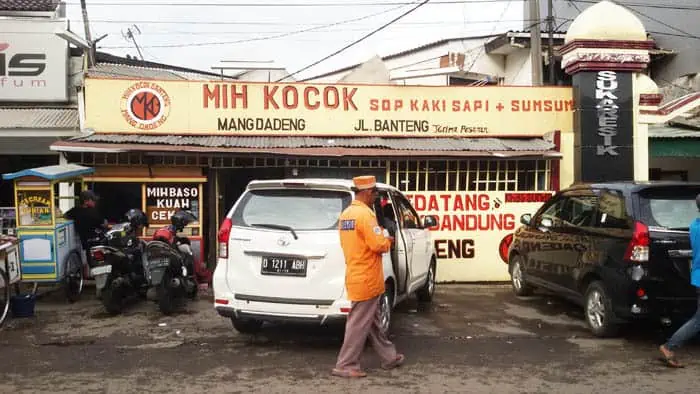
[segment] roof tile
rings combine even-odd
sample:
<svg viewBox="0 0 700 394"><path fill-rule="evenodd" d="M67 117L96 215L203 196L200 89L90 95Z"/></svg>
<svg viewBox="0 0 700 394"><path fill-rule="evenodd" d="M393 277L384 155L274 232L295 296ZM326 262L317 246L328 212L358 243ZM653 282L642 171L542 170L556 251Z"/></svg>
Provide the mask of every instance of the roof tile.
<svg viewBox="0 0 700 394"><path fill-rule="evenodd" d="M435 138L412 138L408 137L398 138L366 137L275 137L253 136L178 136L172 135L164 136L121 134L94 134L87 136L75 137L70 141L94 143L170 145L177 146L193 146L217 148L253 148L257 149L286 148L356 148L425 151L544 151L554 149L554 144L541 138L449 138L445 137Z"/></svg>

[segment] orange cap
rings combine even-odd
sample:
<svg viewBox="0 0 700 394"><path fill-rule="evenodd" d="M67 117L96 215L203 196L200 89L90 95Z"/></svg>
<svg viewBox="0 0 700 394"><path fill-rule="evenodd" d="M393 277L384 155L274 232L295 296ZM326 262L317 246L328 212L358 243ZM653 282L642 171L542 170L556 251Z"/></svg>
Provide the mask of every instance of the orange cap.
<svg viewBox="0 0 700 394"><path fill-rule="evenodd" d="M354 185L358 190L362 190L371 189L375 187L376 187L376 180L375 176L369 175L367 176L362 176L354 177L353 180Z"/></svg>

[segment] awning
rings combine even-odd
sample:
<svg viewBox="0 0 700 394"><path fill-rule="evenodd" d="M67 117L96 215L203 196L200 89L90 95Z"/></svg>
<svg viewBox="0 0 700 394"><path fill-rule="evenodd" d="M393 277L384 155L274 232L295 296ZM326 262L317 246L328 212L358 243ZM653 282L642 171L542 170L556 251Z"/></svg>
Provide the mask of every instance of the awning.
<svg viewBox="0 0 700 394"><path fill-rule="evenodd" d="M700 123L695 120L682 121L676 120L667 124L653 126L649 127L649 151L651 157L700 158Z"/></svg>
<svg viewBox="0 0 700 394"><path fill-rule="evenodd" d="M178 152L224 154L254 154L296 156L337 157L380 157L384 156L457 157L524 157L533 156L559 158L561 154L557 152L553 143L541 137L497 138L488 137L456 138L447 137L439 138L327 137L251 137L229 136L172 136L113 134L93 134L56 142L52 145L51 150L66 152Z"/></svg>
<svg viewBox="0 0 700 394"><path fill-rule="evenodd" d="M50 107L40 107L0 107L0 129L67 129L75 132L79 127L78 114L77 108L72 108L64 107L60 108Z"/></svg>
<svg viewBox="0 0 700 394"><path fill-rule="evenodd" d="M66 164L64 165L57 165L33 168L27 169L12 173L3 174L1 179L8 180L13 180L18 178L30 176L42 178L48 180L57 180L68 179L90 174L94 172L94 169L90 167L86 167L75 164Z"/></svg>

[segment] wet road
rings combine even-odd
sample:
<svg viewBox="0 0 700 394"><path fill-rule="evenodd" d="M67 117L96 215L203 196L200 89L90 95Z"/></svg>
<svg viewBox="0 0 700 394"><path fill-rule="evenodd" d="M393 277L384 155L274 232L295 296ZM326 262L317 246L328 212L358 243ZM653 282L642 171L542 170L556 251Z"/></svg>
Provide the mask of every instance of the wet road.
<svg viewBox="0 0 700 394"><path fill-rule="evenodd" d="M658 363L656 348L666 334L654 327L634 327L624 331L624 339L594 339L585 328L580 310L575 306L546 295L523 298L514 297L507 286L444 285L439 287L435 302L427 307L410 300L400 306L394 315L393 340L407 357L406 365L396 371L383 371L369 349L365 352L364 365L371 376L365 379L349 381L329 376L342 339L340 329L285 325L268 327L263 334L253 337L237 334L228 321L214 313L210 299L203 298L189 306L186 313L172 317L161 316L153 302L136 304L121 317L110 317L103 313L100 303L90 296L73 305L63 302L59 294L39 300L35 319L12 319L0 333L0 392L211 392L216 393L285 392L448 393L510 393L673 392L686 393L696 390L700 348L694 343L680 354L688 365L684 370L671 370Z"/></svg>

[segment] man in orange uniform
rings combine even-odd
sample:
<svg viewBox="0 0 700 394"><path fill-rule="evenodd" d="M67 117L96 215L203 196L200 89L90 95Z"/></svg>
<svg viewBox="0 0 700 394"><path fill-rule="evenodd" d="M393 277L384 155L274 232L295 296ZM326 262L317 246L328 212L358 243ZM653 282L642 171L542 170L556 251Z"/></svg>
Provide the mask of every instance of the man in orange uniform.
<svg viewBox="0 0 700 394"><path fill-rule="evenodd" d="M348 298L353 304L347 319L344 341L337 360L336 367L332 370L333 375L344 377L365 377L366 373L360 369L360 357L367 338L381 359L383 368L390 369L400 366L404 360L404 356L397 353L396 349L380 326L379 298L385 291L382 258L382 254L390 250L394 238L390 236L378 225L375 213L370 208L377 197L376 181L374 176L353 177L355 199L347 209L341 214L339 227L341 246L345 255L346 269L345 283Z"/></svg>

